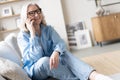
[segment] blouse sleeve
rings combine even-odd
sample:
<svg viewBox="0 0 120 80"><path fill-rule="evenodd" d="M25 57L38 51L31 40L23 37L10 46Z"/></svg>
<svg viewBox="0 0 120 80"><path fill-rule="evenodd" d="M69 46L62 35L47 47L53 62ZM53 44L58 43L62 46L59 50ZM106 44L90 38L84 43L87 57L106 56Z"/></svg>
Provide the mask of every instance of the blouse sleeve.
<svg viewBox="0 0 120 80"><path fill-rule="evenodd" d="M51 36L53 43L54 51L56 51L60 52L60 56L61 55L65 52L67 48L66 49L66 45L64 41L55 30L51 27L50 26Z"/></svg>
<svg viewBox="0 0 120 80"><path fill-rule="evenodd" d="M36 36L33 38L32 39L28 37L25 33L21 33L23 34L19 34L17 40L18 40L18 44L22 53L22 57L24 65L24 66L28 65L26 66L30 66L40 58L42 57L43 53L42 49L38 41L39 41L39 38Z"/></svg>

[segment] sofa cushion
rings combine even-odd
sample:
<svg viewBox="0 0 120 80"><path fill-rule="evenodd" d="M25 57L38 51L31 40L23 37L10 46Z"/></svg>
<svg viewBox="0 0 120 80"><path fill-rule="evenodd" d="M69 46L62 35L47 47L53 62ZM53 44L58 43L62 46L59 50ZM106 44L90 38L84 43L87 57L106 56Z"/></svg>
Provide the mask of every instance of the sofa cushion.
<svg viewBox="0 0 120 80"><path fill-rule="evenodd" d="M0 80L5 80L1 75L0 76Z"/></svg>
<svg viewBox="0 0 120 80"><path fill-rule="evenodd" d="M30 79L23 69L18 65L15 63L7 59L3 58L0 57L0 75L4 76L4 77L9 79L10 80L30 80Z"/></svg>
<svg viewBox="0 0 120 80"><path fill-rule="evenodd" d="M16 51L8 45L5 41L1 41L0 44L0 57L2 57L10 60L22 66L21 58L20 57Z"/></svg>
<svg viewBox="0 0 120 80"><path fill-rule="evenodd" d="M15 50L16 50L16 51L21 58L21 53L17 43L17 35L14 33L10 33L5 39L4 41L7 42L8 45Z"/></svg>

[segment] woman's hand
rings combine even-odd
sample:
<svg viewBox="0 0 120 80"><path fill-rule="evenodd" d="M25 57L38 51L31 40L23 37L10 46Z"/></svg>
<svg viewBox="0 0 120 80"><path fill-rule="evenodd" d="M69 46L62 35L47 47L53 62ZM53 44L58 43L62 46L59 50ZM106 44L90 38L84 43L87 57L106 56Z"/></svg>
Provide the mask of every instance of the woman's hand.
<svg viewBox="0 0 120 80"><path fill-rule="evenodd" d="M55 51L54 51L51 56L50 59L50 69L57 68L59 63L59 52Z"/></svg>
<svg viewBox="0 0 120 80"><path fill-rule="evenodd" d="M29 31L30 31L31 36L32 38L35 34L35 28L33 24L34 24L34 20L28 18L26 21L26 26Z"/></svg>

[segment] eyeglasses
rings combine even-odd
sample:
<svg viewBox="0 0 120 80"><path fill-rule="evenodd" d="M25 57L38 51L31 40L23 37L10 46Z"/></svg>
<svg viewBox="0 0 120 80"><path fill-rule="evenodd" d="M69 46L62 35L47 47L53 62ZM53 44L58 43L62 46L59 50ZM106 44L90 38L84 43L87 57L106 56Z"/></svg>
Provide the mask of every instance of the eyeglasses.
<svg viewBox="0 0 120 80"><path fill-rule="evenodd" d="M27 14L31 16L35 16L35 13L40 14L41 14L41 10L42 12L41 8L33 11L28 12Z"/></svg>

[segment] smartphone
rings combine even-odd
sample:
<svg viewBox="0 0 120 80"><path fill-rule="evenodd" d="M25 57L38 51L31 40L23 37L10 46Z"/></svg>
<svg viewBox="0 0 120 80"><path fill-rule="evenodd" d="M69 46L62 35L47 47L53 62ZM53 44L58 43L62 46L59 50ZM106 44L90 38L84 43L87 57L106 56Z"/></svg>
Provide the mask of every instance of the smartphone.
<svg viewBox="0 0 120 80"><path fill-rule="evenodd" d="M27 26L25 22L25 27L27 30Z"/></svg>

